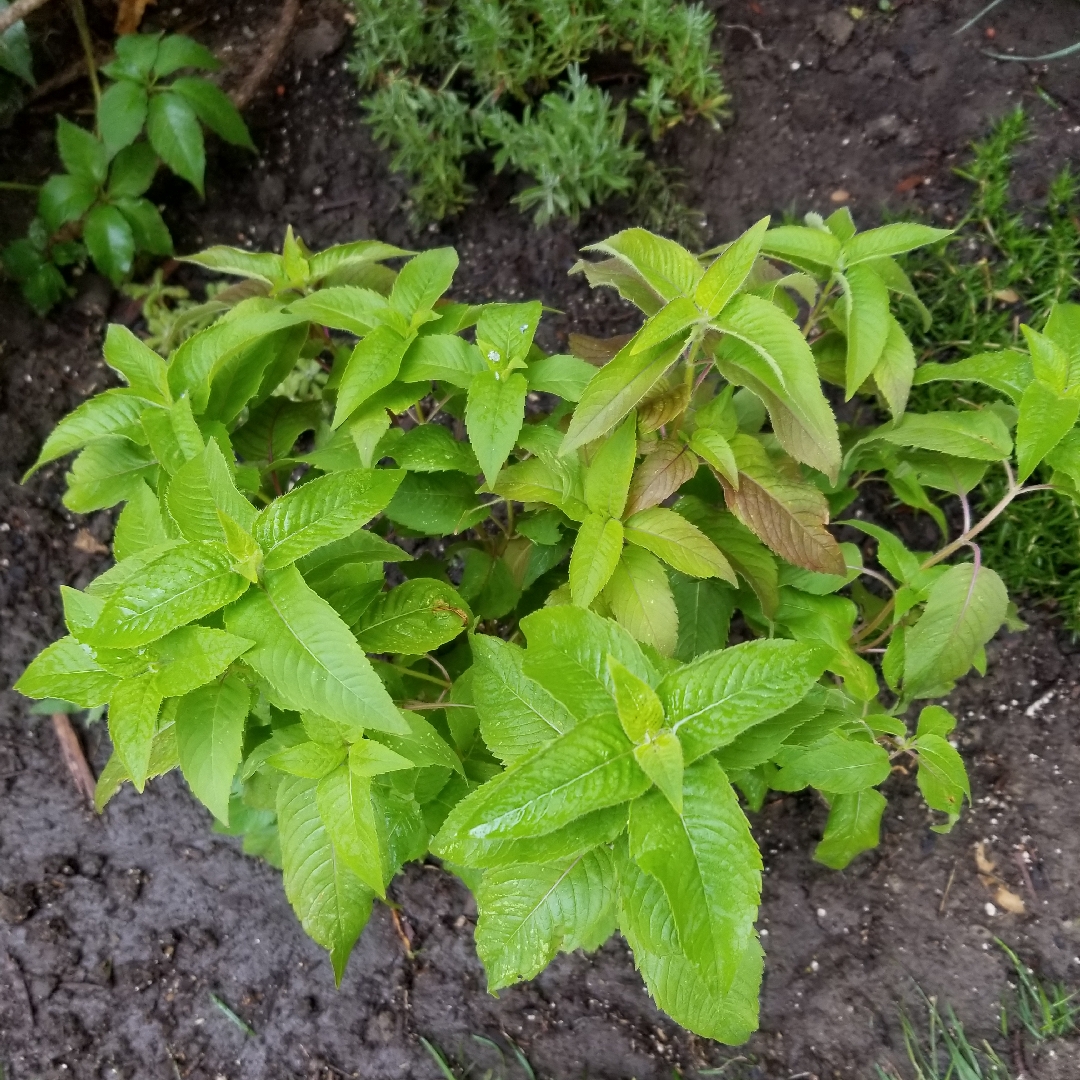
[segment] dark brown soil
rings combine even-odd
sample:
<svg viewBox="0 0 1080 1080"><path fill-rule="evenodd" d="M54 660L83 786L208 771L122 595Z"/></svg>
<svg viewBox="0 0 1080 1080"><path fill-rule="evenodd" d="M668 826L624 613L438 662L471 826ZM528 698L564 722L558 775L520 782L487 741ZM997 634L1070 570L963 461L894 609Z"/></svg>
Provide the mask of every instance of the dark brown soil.
<svg viewBox="0 0 1080 1080"><path fill-rule="evenodd" d="M916 1004L916 985L951 1002L974 1035L993 1036L1008 967L991 939L1000 935L1047 975L1080 984L1080 682L1075 651L1051 624L996 642L987 679L969 681L953 696L977 805L950 837L933 834L910 777L894 775L881 848L837 874L812 863L808 854L824 823L824 809L805 796L778 799L755 822L768 867L761 925L768 955L761 1033L737 1052L687 1036L653 1009L618 938L594 956L563 956L535 982L490 998L472 944L473 903L463 888L435 867L411 867L391 890L415 956L409 959L388 908L378 907L337 992L327 962L296 924L273 869L241 855L233 841L209 833L209 819L175 776L155 782L142 798L124 792L99 820L82 808L62 766L52 728L11 691L0 694L0 1075L19 1080L58 1078L434 1078L440 1074L418 1039L430 1038L456 1059L498 1064L474 1036L518 1042L541 1077L651 1080L739 1059L724 1077L867 1078L875 1062L904 1063L895 1003ZM724 239L762 214L830 208L844 191L861 223L913 206L945 221L962 203L965 189L950 172L992 119L1021 101L1034 117L1035 137L1020 156L1017 193L1037 202L1052 171L1080 146L1080 85L1073 60L1048 68L992 62L982 52L990 24L995 47L1030 54L1080 39L1080 6L1071 0L1009 0L977 31L951 36L981 0L910 0L856 21L825 0L717 3L735 120L719 134L699 125L674 132L663 149L665 161L685 169L686 200L706 212L708 240ZM371 234L413 247L453 242L463 256L458 288L463 297L540 297L563 310L548 332L628 330L633 314L565 275L579 246L627 224L614 210L537 232L507 204L514 181L481 177L478 203L453 225L416 236L407 226L404 189L359 122L337 7L308 3L289 56L250 115L261 158L213 149L205 205L177 186L160 188L181 251L212 242L276 244L290 221L313 246ZM107 381L98 348L113 300L99 280L86 278L78 298L46 321L35 320L10 291L0 294L0 684L8 687L34 653L61 631L58 585L82 585L107 564L108 514L78 520L61 506L62 468L47 468L24 489L16 484L53 422ZM277 14L275 3L161 6L159 26L201 19L198 35L217 47L230 43L242 73ZM50 115L26 112L0 139L3 178L33 180L48 169ZM1080 1051L1066 1043L1026 1065L1012 1046L1014 1072L1051 1079L1080 1076ZM974 844L979 840L1029 914L1005 915L976 875ZM25 204L6 196L0 206L0 238L7 240L25 223ZM92 764L100 770L108 751L100 724L86 734ZM255 1030L248 1036L214 1003L214 994Z"/></svg>

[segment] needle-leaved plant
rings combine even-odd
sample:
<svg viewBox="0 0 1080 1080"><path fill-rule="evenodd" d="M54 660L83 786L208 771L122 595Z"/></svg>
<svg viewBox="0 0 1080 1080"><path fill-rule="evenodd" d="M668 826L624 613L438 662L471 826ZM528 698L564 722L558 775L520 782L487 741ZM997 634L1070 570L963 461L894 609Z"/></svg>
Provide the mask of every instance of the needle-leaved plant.
<svg viewBox="0 0 1080 1080"><path fill-rule="evenodd" d="M939 830L949 830L971 793L948 711L932 702L985 660L984 645L1013 614L1001 579L981 561L976 536L1014 497L1046 482L1080 501L1080 307L1061 304L1021 348L919 367L892 305L920 303L895 257L946 234L914 223L858 232L844 211L771 230L763 219L730 244L701 256L637 228L610 237L574 269L640 307L642 327L620 340L571 335L568 354L547 355L535 342L541 303L467 305L448 298L458 257L447 247L416 255L370 240L313 253L289 232L282 255L213 248L190 261L248 280L214 298L227 311L163 358L121 326L109 328L104 358L127 384L92 397L57 426L34 468L77 452L67 477L66 506L84 513L120 504L112 566L84 590L62 589L69 635L47 648L18 681L23 694L107 709L114 752L99 781L98 802L176 768L219 824L283 871L285 890L307 932L329 951L338 979L370 913L404 863L435 854L477 894L476 941L492 990L535 975L560 951L595 948L619 930L659 1006L701 1035L738 1044L755 1029L763 956L755 928L763 864L746 816L774 792L814 789L830 809L815 859L837 869L876 844L893 762L912 768ZM913 551L883 525L853 516L838 540L831 522L872 481L937 522L943 537L936 551ZM927 414L905 411L911 385L937 379L983 381L999 399ZM988 515L972 521L967 496L990 468L1005 472L1006 495ZM952 535L938 502L958 498L964 522Z"/></svg>

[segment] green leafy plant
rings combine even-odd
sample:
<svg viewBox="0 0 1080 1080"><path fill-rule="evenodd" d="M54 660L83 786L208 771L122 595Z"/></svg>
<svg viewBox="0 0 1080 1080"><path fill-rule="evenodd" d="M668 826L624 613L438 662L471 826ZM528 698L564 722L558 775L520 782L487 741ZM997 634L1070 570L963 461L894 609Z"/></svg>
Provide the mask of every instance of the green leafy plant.
<svg viewBox="0 0 1080 1080"><path fill-rule="evenodd" d="M26 238L10 244L2 253L4 269L18 282L27 300L41 312L48 310L68 291L60 268L89 260L116 285L130 276L137 254L172 255L172 239L157 207L146 196L161 163L202 192L205 167L204 125L228 142L254 150L246 125L228 97L207 79L177 72L218 70L220 63L202 46L184 35L134 35L117 39L115 60L101 70L113 81L98 98L94 133L58 116L57 147L66 172L52 176L40 190L37 215Z"/></svg>
<svg viewBox="0 0 1080 1080"><path fill-rule="evenodd" d="M998 938L995 943L1002 949L1013 965L1015 973L1015 1005L1010 1013L1022 1029L1039 1042L1049 1039L1063 1038L1075 1033L1080 1025L1080 992L1070 992L1063 982L1049 982L1042 979L1020 959L1018 955ZM1003 1003L1001 1015L1002 1035L1009 1036L1009 1025L1010 1009Z"/></svg>
<svg viewBox="0 0 1080 1080"><path fill-rule="evenodd" d="M641 171L643 155L626 136L626 108L587 80L578 67L597 54L625 54L646 80L629 105L643 117L653 139L685 118L701 115L715 124L727 103L711 42L715 19L702 5L622 0L455 0L432 4L411 0L353 0L357 13L356 50L351 64L368 96L363 104L376 139L393 150L392 167L412 178L413 216L420 221L443 218L467 205L472 188L466 178L466 157L477 151L492 151L497 172L508 166L536 182L514 200L541 225L557 214L571 217L611 196L629 192Z"/></svg>
<svg viewBox="0 0 1080 1080"><path fill-rule="evenodd" d="M19 20L0 34L0 121L6 121L16 112L23 102L23 91L26 86L34 87L33 58L24 21ZM0 0L0 13L10 6L8 0Z"/></svg>
<svg viewBox="0 0 1080 1080"><path fill-rule="evenodd" d="M1055 490L1079 499L1080 307L1058 304L1041 332L1024 328L1026 348L919 367L892 305L920 303L894 257L946 234L919 224L896 224L859 233L845 210L775 229L764 219L730 244L697 257L672 241L632 228L593 246L575 271L638 305L645 321L629 339L570 338L570 353L548 355L535 344L541 303L467 305L447 299L458 258L446 247L416 255L370 240L312 253L289 231L281 255L214 247L189 261L245 280L215 322L184 340L167 361L122 327L109 328L104 357L128 385L99 394L62 421L43 447L35 469L75 452L64 503L80 513L124 503L113 544L117 563L82 591L62 590L69 635L42 652L17 683L23 694L107 707L114 753L99 782L99 800L177 767L223 828L283 869L285 891L308 933L329 950L338 979L373 906L404 863L434 852L477 893L476 943L493 989L536 975L560 950L594 949L619 928L659 1006L696 1033L737 1044L755 1028L763 957L755 931L762 863L741 803L757 811L770 791L816 790L830 813L814 858L837 869L876 844L894 762L909 764L940 832L951 828L971 794L948 711L930 702L986 661L984 646L1004 622L1018 626L1000 577L984 563L976 539L1017 496L1048 486L1027 481L1044 460ZM940 526L937 550L913 551L880 522L852 516L838 539L828 523L875 482ZM929 412L906 411L911 384L977 378L1001 392L994 401ZM992 467L1007 476L1003 498L977 520L966 496ZM821 380L857 403L839 425ZM941 498L957 499L963 525L950 533Z"/></svg>

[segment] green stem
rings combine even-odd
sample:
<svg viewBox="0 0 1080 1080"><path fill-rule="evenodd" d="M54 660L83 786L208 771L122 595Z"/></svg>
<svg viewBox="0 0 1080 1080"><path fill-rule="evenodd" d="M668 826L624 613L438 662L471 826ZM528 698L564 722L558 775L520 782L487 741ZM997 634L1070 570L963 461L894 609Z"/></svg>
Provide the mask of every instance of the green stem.
<svg viewBox="0 0 1080 1080"><path fill-rule="evenodd" d="M446 689L451 688L452 683L444 679L414 670L398 663L391 663L390 666L416 679L432 683Z"/></svg>
<svg viewBox="0 0 1080 1080"><path fill-rule="evenodd" d="M35 193L41 190L41 185L26 184L17 182L8 182L0 181L0 190L22 191Z"/></svg>
<svg viewBox="0 0 1080 1080"><path fill-rule="evenodd" d="M93 45L82 0L71 0L71 6L79 37L85 56L87 68L87 73L92 89L96 106L101 100L101 89L98 77Z"/></svg>

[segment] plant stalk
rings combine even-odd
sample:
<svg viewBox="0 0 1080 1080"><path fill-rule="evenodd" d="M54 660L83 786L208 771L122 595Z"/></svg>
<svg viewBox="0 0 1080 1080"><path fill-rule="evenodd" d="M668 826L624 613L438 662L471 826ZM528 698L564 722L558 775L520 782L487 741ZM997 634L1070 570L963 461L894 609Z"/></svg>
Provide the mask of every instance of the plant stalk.
<svg viewBox="0 0 1080 1080"><path fill-rule="evenodd" d="M71 6L79 37L85 56L88 76L92 89L96 106L101 101L101 89L98 77L95 54L84 7L83 0L71 0Z"/></svg>

